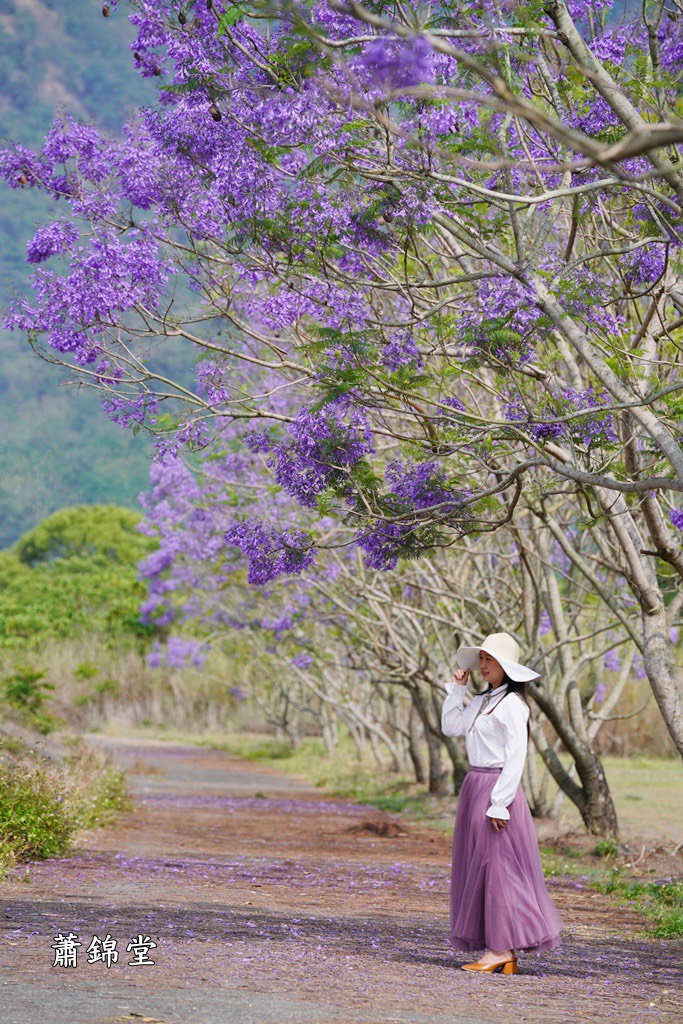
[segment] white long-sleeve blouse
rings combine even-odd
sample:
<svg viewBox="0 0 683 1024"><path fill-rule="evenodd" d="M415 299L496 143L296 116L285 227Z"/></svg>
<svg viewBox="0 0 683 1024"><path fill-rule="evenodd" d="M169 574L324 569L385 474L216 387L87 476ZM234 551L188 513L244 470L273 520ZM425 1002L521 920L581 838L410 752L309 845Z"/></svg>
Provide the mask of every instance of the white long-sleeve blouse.
<svg viewBox="0 0 683 1024"><path fill-rule="evenodd" d="M496 688L486 709L477 716L484 699L484 694L474 696L465 708L464 701L466 686L448 682L446 686L447 694L442 711L442 732L447 736L465 736L468 759L473 767L502 768L501 773L492 790L491 804L486 813L490 817L509 820L508 806L514 798L521 780L525 762L528 742L527 729L529 709L524 700L516 693L503 697L507 692L507 684Z"/></svg>

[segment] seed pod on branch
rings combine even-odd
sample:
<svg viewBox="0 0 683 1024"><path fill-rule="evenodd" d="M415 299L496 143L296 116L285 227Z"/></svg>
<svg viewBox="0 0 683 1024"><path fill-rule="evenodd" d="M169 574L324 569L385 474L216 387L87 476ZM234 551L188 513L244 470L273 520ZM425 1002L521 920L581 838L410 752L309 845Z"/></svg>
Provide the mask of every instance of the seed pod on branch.
<svg viewBox="0 0 683 1024"><path fill-rule="evenodd" d="M221 112L216 104L213 102L209 108L209 112L216 123L222 120L222 116Z"/></svg>
<svg viewBox="0 0 683 1024"><path fill-rule="evenodd" d="M104 4L102 8L102 16L106 18L110 17L111 10L108 4Z"/></svg>

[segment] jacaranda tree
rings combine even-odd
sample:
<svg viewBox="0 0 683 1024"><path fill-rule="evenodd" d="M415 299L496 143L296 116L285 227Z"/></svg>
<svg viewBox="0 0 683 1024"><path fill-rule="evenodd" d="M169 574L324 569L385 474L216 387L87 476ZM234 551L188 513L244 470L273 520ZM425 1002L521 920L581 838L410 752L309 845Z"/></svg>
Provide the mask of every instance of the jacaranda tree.
<svg viewBox="0 0 683 1024"><path fill-rule="evenodd" d="M683 190L680 76L683 65L683 13L679 0L630 5L494 0L434 4L265 2L126 0L137 34L132 59L140 74L160 79L159 102L134 118L114 140L63 115L36 154L16 145L2 154L1 172L11 188L40 188L54 195L63 211L26 246L31 265L56 257L61 265L35 270L33 301L16 300L6 318L48 358L71 365L79 379L103 390L105 411L116 421L155 430L161 451L207 446L225 421L244 422L243 443L267 462L275 482L304 508L340 521L373 569L504 526L525 506L543 521L552 496L561 491L581 509L582 528L598 532L640 611L635 641L671 736L683 754L681 687L670 640L671 616L680 612L683 451L681 447L681 218ZM282 532L249 516L227 538L249 555L254 582L310 567L321 539L315 528ZM156 350L181 345L197 358L197 383L170 380L161 370ZM602 591L594 560L573 554L570 529L556 538L590 586Z"/></svg>

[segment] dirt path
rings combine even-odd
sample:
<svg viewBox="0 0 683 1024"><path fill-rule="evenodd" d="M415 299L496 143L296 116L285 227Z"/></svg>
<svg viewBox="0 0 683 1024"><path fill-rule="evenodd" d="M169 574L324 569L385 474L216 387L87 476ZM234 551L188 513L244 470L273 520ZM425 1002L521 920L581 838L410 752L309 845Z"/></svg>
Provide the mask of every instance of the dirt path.
<svg viewBox="0 0 683 1024"><path fill-rule="evenodd" d="M550 880L551 892L567 925L563 947L548 954L525 956L516 977L466 975L446 942L450 841L367 807L325 797L304 783L221 752L176 744L92 736L90 741L107 748L129 772L136 808L112 828L85 833L70 857L32 864L27 882L17 874L0 886L0 1024L102 1024L143 1019L174 1024L295 1024L422 1022L429 1024L516 1024L520 1021L663 1024L680 1020L682 944L636 939L643 922L638 916L567 880ZM76 967L53 966L55 936L72 932L81 943ZM94 935L103 941L108 934L117 941L118 963L88 962L87 949ZM157 943L146 952L155 964L134 964L126 945L139 934Z"/></svg>

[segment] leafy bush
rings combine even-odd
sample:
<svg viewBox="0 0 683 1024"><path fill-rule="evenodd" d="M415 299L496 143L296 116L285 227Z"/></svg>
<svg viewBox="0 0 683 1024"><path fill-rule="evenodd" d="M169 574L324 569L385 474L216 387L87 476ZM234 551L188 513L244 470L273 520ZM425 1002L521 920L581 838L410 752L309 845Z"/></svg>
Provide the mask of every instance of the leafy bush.
<svg viewBox="0 0 683 1024"><path fill-rule="evenodd" d="M65 805L74 829L82 829L109 824L119 812L133 809L133 805L127 792L124 773L113 764L110 757L84 744L66 759L64 771L68 774L69 786L65 794Z"/></svg>
<svg viewBox="0 0 683 1024"><path fill-rule="evenodd" d="M5 702L16 711L24 723L34 728L39 732L45 734L64 722L60 719L44 710L44 706L48 691L55 688L53 683L45 681L45 672L23 667L10 676L3 684Z"/></svg>
<svg viewBox="0 0 683 1024"><path fill-rule="evenodd" d="M29 649L49 638L66 639L92 634L111 639L143 642L157 630L140 622L139 609L147 590L137 579L137 562L155 547L155 542L137 533L138 514L110 506L94 506L63 510L46 520L23 537L12 550L0 553L0 648ZM89 666L83 665L83 678L87 677Z"/></svg>
<svg viewBox="0 0 683 1024"><path fill-rule="evenodd" d="M61 854L67 849L73 827L62 803L63 795L58 792L52 772L41 766L32 767L24 761L9 762L0 766L0 838L4 845L8 846L18 859L44 858Z"/></svg>
<svg viewBox="0 0 683 1024"><path fill-rule="evenodd" d="M66 757L63 764L55 765L44 760L35 761L35 751L30 758L25 754L14 756L7 754L7 744L3 743L4 760L0 762L0 878L9 865L17 861L45 858L62 854L68 850L74 833L79 830L109 823L119 811L132 809L132 804L126 790L124 773L113 765L109 756L83 745Z"/></svg>
<svg viewBox="0 0 683 1024"><path fill-rule="evenodd" d="M22 537L13 548L19 561L30 566L54 561L58 559L104 557L108 562L135 567L155 546L149 538L135 531L141 515L131 510L111 505L92 505L62 509L44 520Z"/></svg>
<svg viewBox="0 0 683 1024"><path fill-rule="evenodd" d="M596 845L594 850L595 856L613 858L617 856L619 852L618 843L613 840L601 840Z"/></svg>

